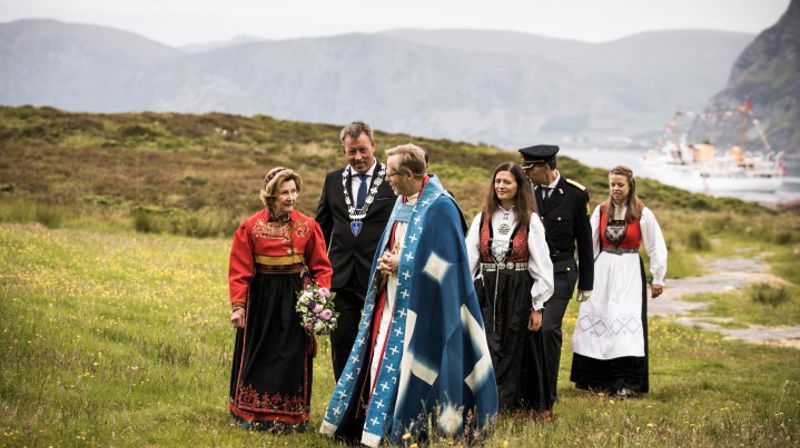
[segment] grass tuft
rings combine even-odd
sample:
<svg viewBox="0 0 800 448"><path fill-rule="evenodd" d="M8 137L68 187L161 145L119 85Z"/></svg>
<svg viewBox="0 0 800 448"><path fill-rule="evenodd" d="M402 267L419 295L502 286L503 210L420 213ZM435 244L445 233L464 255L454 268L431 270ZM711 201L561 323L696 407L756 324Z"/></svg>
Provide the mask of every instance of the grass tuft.
<svg viewBox="0 0 800 448"><path fill-rule="evenodd" d="M768 305L774 308L789 301L791 297L789 290L783 286L776 287L767 283L759 283L750 287L750 295L753 302L764 305Z"/></svg>
<svg viewBox="0 0 800 448"><path fill-rule="evenodd" d="M692 229L689 233L687 239L687 246L692 249L696 251L708 251L711 246L709 241L706 237L703 231L696 229Z"/></svg>

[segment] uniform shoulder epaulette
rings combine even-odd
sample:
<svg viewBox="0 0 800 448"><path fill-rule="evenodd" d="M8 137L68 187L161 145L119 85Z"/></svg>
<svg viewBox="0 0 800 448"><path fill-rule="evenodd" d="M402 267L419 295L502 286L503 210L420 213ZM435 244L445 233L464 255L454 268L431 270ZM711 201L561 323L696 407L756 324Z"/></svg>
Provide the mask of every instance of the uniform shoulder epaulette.
<svg viewBox="0 0 800 448"><path fill-rule="evenodd" d="M565 181L570 184L574 186L583 191L586 191L587 189L585 186L580 183L568 178L565 178Z"/></svg>

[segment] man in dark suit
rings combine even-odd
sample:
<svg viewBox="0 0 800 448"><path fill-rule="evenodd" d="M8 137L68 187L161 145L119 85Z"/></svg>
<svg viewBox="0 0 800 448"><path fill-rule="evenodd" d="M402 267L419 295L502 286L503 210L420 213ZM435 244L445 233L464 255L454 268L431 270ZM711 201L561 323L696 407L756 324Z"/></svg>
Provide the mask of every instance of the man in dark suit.
<svg viewBox="0 0 800 448"><path fill-rule="evenodd" d="M371 127L364 122L356 121L344 127L339 134L343 153L349 166L329 172L326 177L317 209L316 220L320 225L327 243L328 255L333 267L332 291L336 292L335 305L339 315L337 328L331 336L332 360L336 380L341 375L356 337L368 283L372 260L396 199L386 177L386 167L375 159L376 144Z"/></svg>
<svg viewBox="0 0 800 448"><path fill-rule="evenodd" d="M536 145L518 150L523 156L522 166L532 183L533 192L544 227L554 269L554 293L545 305L542 328L544 343L544 357L550 405L557 400L557 383L562 343L562 319L577 282L578 286L577 300L582 301L590 297L593 286L593 243L588 211L589 194L584 186L560 175L556 167L556 157L559 147L554 145ZM552 420L552 414L542 416L546 420ZM577 264L575 258L576 247L578 259Z"/></svg>

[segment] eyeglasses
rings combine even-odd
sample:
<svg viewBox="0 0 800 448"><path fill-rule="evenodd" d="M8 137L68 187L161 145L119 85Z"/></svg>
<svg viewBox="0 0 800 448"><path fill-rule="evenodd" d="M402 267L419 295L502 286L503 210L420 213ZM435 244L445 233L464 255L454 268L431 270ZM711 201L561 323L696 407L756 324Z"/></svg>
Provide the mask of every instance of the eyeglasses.
<svg viewBox="0 0 800 448"><path fill-rule="evenodd" d="M393 172L391 173L387 172L387 177L390 178L391 178L396 175L401 175L405 173L403 172Z"/></svg>

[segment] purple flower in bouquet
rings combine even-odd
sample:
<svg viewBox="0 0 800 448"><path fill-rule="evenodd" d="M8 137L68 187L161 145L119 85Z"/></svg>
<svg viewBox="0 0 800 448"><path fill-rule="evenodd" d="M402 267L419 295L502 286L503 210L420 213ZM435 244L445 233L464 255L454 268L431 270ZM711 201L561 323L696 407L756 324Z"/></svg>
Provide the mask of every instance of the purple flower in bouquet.
<svg viewBox="0 0 800 448"><path fill-rule="evenodd" d="M327 288L320 288L316 285L312 285L298 293L298 299L295 305L295 309L300 315L300 324L308 334L318 335L329 334L337 327L337 316L333 299L336 294Z"/></svg>

